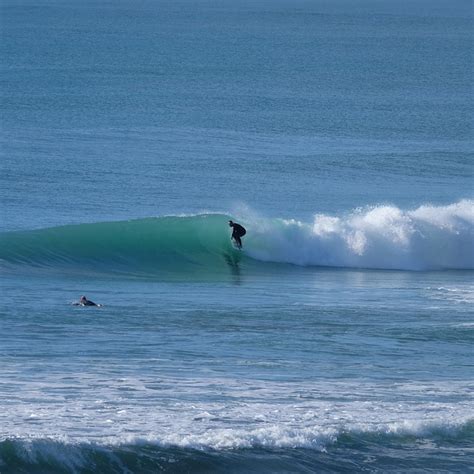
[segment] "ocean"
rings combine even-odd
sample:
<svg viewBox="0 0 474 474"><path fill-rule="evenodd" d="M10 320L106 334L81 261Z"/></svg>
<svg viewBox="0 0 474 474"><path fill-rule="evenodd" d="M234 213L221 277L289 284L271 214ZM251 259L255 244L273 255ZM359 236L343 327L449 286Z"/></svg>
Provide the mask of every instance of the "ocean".
<svg viewBox="0 0 474 474"><path fill-rule="evenodd" d="M0 305L0 473L329 473L338 472L469 473L474 467L474 171L472 129L472 4L461 0L332 0L122 0L112 1L4 0L0 7L1 44ZM240 251L231 244L230 218L248 229ZM82 294L102 307L74 306Z"/></svg>

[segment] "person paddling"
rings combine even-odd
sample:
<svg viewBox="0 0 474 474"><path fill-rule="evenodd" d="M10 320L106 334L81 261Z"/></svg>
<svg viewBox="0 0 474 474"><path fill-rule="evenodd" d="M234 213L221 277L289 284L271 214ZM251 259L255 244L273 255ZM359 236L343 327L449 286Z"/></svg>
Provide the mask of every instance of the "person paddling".
<svg viewBox="0 0 474 474"><path fill-rule="evenodd" d="M79 301L75 303L73 303L73 305L78 306L92 306L99 307L102 305L96 303L92 301L87 299L86 296L81 296Z"/></svg>
<svg viewBox="0 0 474 474"><path fill-rule="evenodd" d="M231 220L229 220L229 226L233 228L231 239L234 239L239 249L243 248L242 247L242 243L241 238L242 237L246 234L246 229L241 225L237 223L235 223Z"/></svg>

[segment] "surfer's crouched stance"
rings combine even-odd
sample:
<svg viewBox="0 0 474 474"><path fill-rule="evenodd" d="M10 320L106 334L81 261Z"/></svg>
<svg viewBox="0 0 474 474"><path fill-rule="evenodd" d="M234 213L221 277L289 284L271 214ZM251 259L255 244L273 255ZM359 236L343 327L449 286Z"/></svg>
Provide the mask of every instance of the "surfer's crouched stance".
<svg viewBox="0 0 474 474"><path fill-rule="evenodd" d="M246 234L246 229L242 226L239 224L235 223L231 220L229 220L229 226L233 228L233 230L231 238L234 239L239 249L243 248L242 247L242 243L241 238L242 237Z"/></svg>
<svg viewBox="0 0 474 474"><path fill-rule="evenodd" d="M78 306L93 306L98 307L103 306L92 301L87 299L85 296L81 296L79 301L74 303L73 304L73 305Z"/></svg>

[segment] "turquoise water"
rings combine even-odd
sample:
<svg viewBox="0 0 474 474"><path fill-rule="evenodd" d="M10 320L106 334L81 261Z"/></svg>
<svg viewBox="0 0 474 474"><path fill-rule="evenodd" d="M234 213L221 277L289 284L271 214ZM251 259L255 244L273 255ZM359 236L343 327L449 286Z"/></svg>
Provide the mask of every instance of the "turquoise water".
<svg viewBox="0 0 474 474"><path fill-rule="evenodd" d="M0 472L102 472L470 472L474 463L473 388L474 212L471 116L472 26L470 6L462 2L323 1L81 2L3 2L1 7L2 101L0 261ZM230 242L229 218L243 224L248 230L241 253ZM98 309L72 306L82 293L104 306Z"/></svg>

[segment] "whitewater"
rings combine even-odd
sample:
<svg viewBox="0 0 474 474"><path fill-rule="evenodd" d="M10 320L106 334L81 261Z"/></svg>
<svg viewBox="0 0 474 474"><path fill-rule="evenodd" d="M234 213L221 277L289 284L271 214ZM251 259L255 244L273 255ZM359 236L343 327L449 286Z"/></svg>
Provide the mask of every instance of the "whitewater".
<svg viewBox="0 0 474 474"><path fill-rule="evenodd" d="M147 461L167 451L178 458L183 451L195 451L203 456L219 453L225 458L240 450L254 450L269 453L283 449L305 449L307 456L323 456L330 450L340 446L349 450L372 443L378 446L417 439L427 443L434 439L449 444L458 441L469 443L474 436L473 399L458 403L455 407L443 401L473 388L471 384L398 384L394 386L338 383L306 384L263 383L228 379L208 380L205 386L200 379L188 379L189 391L193 386L201 398L213 397L209 390L218 388L228 397L240 400L236 403L221 401L192 403L181 401L154 407L150 414L150 385L163 384L166 396L175 401L177 393L170 388L180 383L177 379L144 380L129 378L97 381L98 386L108 385L107 393L101 389L102 400L85 399L79 404L72 403L65 412L59 401L46 404L30 404L26 413L14 413L20 417L29 418L29 430L25 432L17 427L3 424L2 431L10 434L9 441L0 442L0 455L13 457L23 466L37 465L47 469L87 470L101 458L108 469L127 470L126 453L133 453ZM437 391L437 398L424 405L400 401L412 395L421 402L425 392ZM132 400L113 403L113 391L119 392L126 387L136 392ZM90 430L83 414L89 409L94 411L96 429ZM53 416L57 423L53 429L40 421ZM283 404L277 395L284 391L291 401L291 405ZM326 399L328 393L338 394L337 400ZM381 397L370 397L375 391ZM361 397L370 399L361 402Z"/></svg>
<svg viewBox="0 0 474 474"><path fill-rule="evenodd" d="M260 260L306 265L385 269L422 270L453 269L474 269L474 201L465 200L446 206L423 205L413 210L403 210L391 205L377 206L355 210L341 217L321 214L315 215L313 223L305 223L294 219L271 222L255 223L257 228L254 247L249 250L249 254Z"/></svg>

